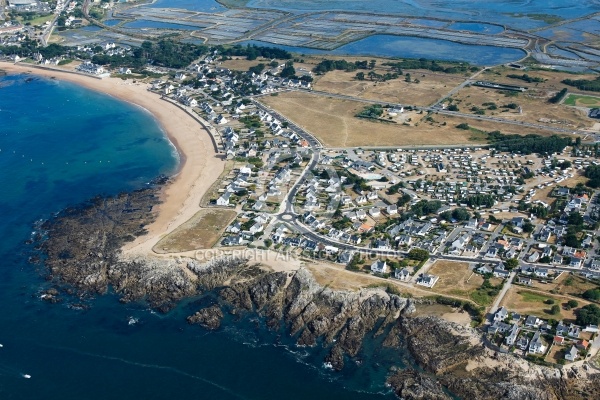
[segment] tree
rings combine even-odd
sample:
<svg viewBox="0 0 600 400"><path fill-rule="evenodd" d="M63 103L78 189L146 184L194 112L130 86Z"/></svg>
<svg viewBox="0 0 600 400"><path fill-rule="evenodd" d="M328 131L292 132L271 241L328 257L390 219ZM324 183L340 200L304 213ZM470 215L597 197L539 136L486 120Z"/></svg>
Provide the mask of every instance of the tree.
<svg viewBox="0 0 600 400"><path fill-rule="evenodd" d="M586 291L582 294L583 298L587 299L588 300L592 300L596 301L600 300L600 289L596 288L594 289L590 289Z"/></svg>
<svg viewBox="0 0 600 400"><path fill-rule="evenodd" d="M406 73L405 77L405 81L407 82L411 82L411 75L410 73Z"/></svg>
<svg viewBox="0 0 600 400"><path fill-rule="evenodd" d="M418 248L414 248L409 252L408 257L411 259L419 261L424 261L428 259L429 257L429 252L426 250Z"/></svg>
<svg viewBox="0 0 600 400"><path fill-rule="evenodd" d="M365 80L365 76L364 72L358 72L355 77L356 79L361 81Z"/></svg>
<svg viewBox="0 0 600 400"><path fill-rule="evenodd" d="M600 325L600 307L594 304L590 304L581 308L576 312L577 316L576 323L581 326L594 325Z"/></svg>
<svg viewBox="0 0 600 400"><path fill-rule="evenodd" d="M567 303L568 306L572 308L574 308L578 307L579 303L575 300L569 300Z"/></svg>
<svg viewBox="0 0 600 400"><path fill-rule="evenodd" d="M295 69L293 66L293 62L289 61L290 62L287 62L285 66L282 70L280 74L281 77L286 78L292 77L295 76Z"/></svg>
<svg viewBox="0 0 600 400"><path fill-rule="evenodd" d="M553 305L550 310L550 314L554 315L558 315L560 312L560 306L556 305Z"/></svg>
<svg viewBox="0 0 600 400"><path fill-rule="evenodd" d="M452 104L447 107L448 112L449 111L458 112L459 110L458 106L456 104ZM462 129L464 128L459 128ZM462 123L461 125L463 125ZM467 125L466 123L465 125Z"/></svg>
<svg viewBox="0 0 600 400"><path fill-rule="evenodd" d="M519 262L517 258L513 258L506 260L504 264L507 270L511 270L519 266Z"/></svg>
<svg viewBox="0 0 600 400"><path fill-rule="evenodd" d="M531 222L527 221L525 221L522 226L523 230L525 233L529 233L533 232L534 228L535 228L533 224Z"/></svg>
<svg viewBox="0 0 600 400"><path fill-rule="evenodd" d="M460 207L461 208L457 208L452 211L452 218L453 218L458 221L465 221L469 219L471 217L469 212L464 208Z"/></svg>

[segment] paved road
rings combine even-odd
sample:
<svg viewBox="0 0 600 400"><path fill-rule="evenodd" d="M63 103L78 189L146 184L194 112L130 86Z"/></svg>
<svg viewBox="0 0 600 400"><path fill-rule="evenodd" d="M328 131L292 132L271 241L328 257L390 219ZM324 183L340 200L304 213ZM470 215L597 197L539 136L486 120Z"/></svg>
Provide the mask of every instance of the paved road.
<svg viewBox="0 0 600 400"><path fill-rule="evenodd" d="M490 308L490 313L495 313L497 310L502 300L512 285L512 281L516 275L516 271L512 271L509 276L502 289L496 298L495 302L493 304Z"/></svg>

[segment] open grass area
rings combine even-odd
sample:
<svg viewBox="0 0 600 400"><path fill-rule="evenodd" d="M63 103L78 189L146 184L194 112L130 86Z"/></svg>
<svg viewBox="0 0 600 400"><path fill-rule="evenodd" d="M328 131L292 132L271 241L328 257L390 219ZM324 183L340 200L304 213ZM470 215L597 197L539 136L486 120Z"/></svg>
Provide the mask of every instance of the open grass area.
<svg viewBox="0 0 600 400"><path fill-rule="evenodd" d="M506 91L474 86L469 86L462 89L452 97L460 112L475 114L474 107L485 111L485 115L522 122L534 123L554 127L560 127L572 129L588 128L592 126L593 122L584 111L561 104L552 104L547 101L556 92L542 88L531 88L523 93L519 93L515 96L508 96ZM502 106L516 104L516 108L506 108ZM497 128L502 131L500 124ZM522 82L523 85L528 86L526 83Z"/></svg>
<svg viewBox="0 0 600 400"><path fill-rule="evenodd" d="M316 90L373 100L386 101L391 103L408 104L420 106L431 105L444 96L463 81L464 77L454 74L431 73L431 71L411 70L412 79L418 79L419 83L405 81L404 76L384 82L375 82L368 80L359 81L355 79L357 71L349 72L336 70L327 73L317 78L313 86ZM390 70L377 68L373 71L379 74L384 74Z"/></svg>
<svg viewBox="0 0 600 400"><path fill-rule="evenodd" d="M212 209L202 209L189 220L172 232L160 240L153 249L156 253L174 253L194 250L211 248L217 241L225 229L237 214L234 210Z"/></svg>
<svg viewBox="0 0 600 400"><path fill-rule="evenodd" d="M571 106L587 107L591 108L600 107L600 97L589 96L581 95L571 94L564 100L563 104Z"/></svg>
<svg viewBox="0 0 600 400"><path fill-rule="evenodd" d="M501 125L492 121L480 121L437 114L431 116L433 121L424 121L426 114L413 113L404 117L412 119L406 123L382 123L354 117L365 108L365 104L357 101L345 100L296 91L292 91L273 96L260 97L260 101L271 107L316 136L328 147L342 147L365 146L376 144L383 146L438 145L485 143L484 139L473 141L471 132L455 127L464 122L486 131L500 130L507 133L541 133L516 126ZM517 132L511 132L510 128L519 130Z"/></svg>
<svg viewBox="0 0 600 400"><path fill-rule="evenodd" d="M468 298L473 291L480 287L483 282L483 276L474 273L469 267L469 263L463 262L455 262L438 260L433 264L427 273L441 277L434 287L435 292Z"/></svg>
<svg viewBox="0 0 600 400"><path fill-rule="evenodd" d="M543 293L526 290L520 287L513 286L508 291L501 304L512 311L516 311L524 315L533 314L541 318L563 319L571 321L575 320L574 310L564 310L564 304L570 299L564 297L547 293ZM559 314L553 315L550 311L552 305L544 303L549 299L553 300L555 304L560 306L560 310ZM584 301L579 301L579 307L589 303Z"/></svg>

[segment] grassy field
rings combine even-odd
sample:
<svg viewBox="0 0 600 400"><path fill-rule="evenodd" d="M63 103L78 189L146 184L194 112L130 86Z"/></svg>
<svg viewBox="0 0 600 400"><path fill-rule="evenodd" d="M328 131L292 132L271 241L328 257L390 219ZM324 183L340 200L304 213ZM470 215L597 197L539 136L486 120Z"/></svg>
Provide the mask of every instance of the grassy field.
<svg viewBox="0 0 600 400"><path fill-rule="evenodd" d="M524 315L533 314L541 318L565 319L571 321L575 320L574 310L565 310L562 305L567 302L568 298L547 293L543 293L526 290L520 287L514 286L510 288L502 301L502 305L512 311L516 311ZM544 304L547 299L552 299L555 304L559 305L561 309L559 314L554 315L549 312L552 305ZM589 303L587 302L578 300L580 307Z"/></svg>
<svg viewBox="0 0 600 400"><path fill-rule="evenodd" d="M357 72L331 71L315 79L314 88L317 90L346 95L372 100L387 101L391 103L408 104L420 106L431 105L444 96L454 87L458 85L465 79L461 76L449 74L434 74L429 71L411 70L411 76L421 82L405 82L404 77L384 82L374 82L367 80L359 81L354 78ZM385 74L388 70L381 70L376 68L375 73Z"/></svg>
<svg viewBox="0 0 600 400"><path fill-rule="evenodd" d="M485 110L485 115L503 118L516 121L540 124L554 127L577 128L584 128L591 127L592 123L585 112L573 107L567 107L561 104L552 104L547 101L555 93L542 88L530 88L526 93L520 93L513 97L507 96L508 92L475 86L470 86L462 89L452 97L459 108L460 112L471 113L475 114L473 107ZM513 103L521 107L521 113L518 108L512 109L501 107ZM497 110L489 110L487 103L495 103Z"/></svg>
<svg viewBox="0 0 600 400"><path fill-rule="evenodd" d="M590 108L600 107L600 97L588 96L571 94L564 100L563 104L571 106L589 107Z"/></svg>
<svg viewBox="0 0 600 400"><path fill-rule="evenodd" d="M490 305L493 301L496 295L490 295L491 290L481 288L484 281L482 276L473 272L469 267L469 263L464 262L442 261L436 261L433 266L429 269L428 273L439 276L439 280L431 291L444 295L451 295L474 301L476 303L483 306ZM497 278L494 278L489 281L494 286L498 285L503 281Z"/></svg>
<svg viewBox="0 0 600 400"><path fill-rule="evenodd" d="M158 253L174 253L194 250L211 248L217 241L225 229L237 214L234 210L212 209L203 209L174 231L160 240L155 246L153 250Z"/></svg>
<svg viewBox="0 0 600 400"><path fill-rule="evenodd" d="M522 134L533 133L544 134L542 132L511 125L502 125L492 121L480 121L437 114L431 115L432 121L425 121L426 114L408 113L403 117L412 119L406 123L384 123L355 118L356 114L364 109L365 103L312 94L305 92L293 91L279 94L278 96L267 96L259 98L262 102L271 107L316 136L328 147L343 147L366 146L375 144L383 146L438 145L485 143L485 135L479 138L473 138L473 132L456 128L461 122L485 131L500 130L505 133L517 133Z"/></svg>

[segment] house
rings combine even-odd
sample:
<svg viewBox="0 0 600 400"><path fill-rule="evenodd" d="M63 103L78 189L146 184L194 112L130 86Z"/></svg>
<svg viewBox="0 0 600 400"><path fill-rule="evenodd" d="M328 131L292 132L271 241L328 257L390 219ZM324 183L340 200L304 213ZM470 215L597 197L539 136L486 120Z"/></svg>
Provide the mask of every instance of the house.
<svg viewBox="0 0 600 400"><path fill-rule="evenodd" d="M371 266L371 271L375 273L379 273L384 274L388 272L389 267L388 267L386 262L381 260L376 260Z"/></svg>
<svg viewBox="0 0 600 400"><path fill-rule="evenodd" d="M539 277L548 277L549 271L547 268L535 268L534 271L534 275L538 276Z"/></svg>
<svg viewBox="0 0 600 400"><path fill-rule="evenodd" d="M555 337L554 335L553 343L556 345L563 345L564 341L565 341L564 337L556 335Z"/></svg>
<svg viewBox="0 0 600 400"><path fill-rule="evenodd" d="M374 244L374 248L381 250L389 250L391 249L389 240L385 239L377 239Z"/></svg>
<svg viewBox="0 0 600 400"><path fill-rule="evenodd" d="M378 207L374 207L369 210L369 213L372 217L377 218L381 215L380 210Z"/></svg>
<svg viewBox="0 0 600 400"><path fill-rule="evenodd" d="M561 320L557 325L556 330L556 335L564 337L568 335L569 329L566 325L565 326Z"/></svg>
<svg viewBox="0 0 600 400"><path fill-rule="evenodd" d="M541 339L541 334L538 330L534 335L529 345L529 347L528 352L532 354L543 354L546 348L543 344L543 343Z"/></svg>
<svg viewBox="0 0 600 400"><path fill-rule="evenodd" d="M527 261L531 263L534 263L538 261L540 257L540 253L536 251L533 252L527 257Z"/></svg>
<svg viewBox="0 0 600 400"><path fill-rule="evenodd" d="M533 283L531 278L519 276L517 280L517 284L518 283L523 285L532 286Z"/></svg>
<svg viewBox="0 0 600 400"><path fill-rule="evenodd" d="M121 67L119 70L119 74L127 74L127 75L132 73L131 69L125 67Z"/></svg>
<svg viewBox="0 0 600 400"><path fill-rule="evenodd" d="M494 321L502 321L508 317L508 313L507 309L503 306L494 314Z"/></svg>
<svg viewBox="0 0 600 400"><path fill-rule="evenodd" d="M579 353L576 347L574 346L572 346L569 351L566 352L565 357L566 360L573 362L577 359Z"/></svg>
<svg viewBox="0 0 600 400"><path fill-rule="evenodd" d="M345 265L349 264L352 261L353 257L353 253L349 251L342 251L338 256L338 262Z"/></svg>
<svg viewBox="0 0 600 400"><path fill-rule="evenodd" d="M570 337L575 338L579 338L581 333L581 327L578 326L573 324L570 324L567 335Z"/></svg>
<svg viewBox="0 0 600 400"><path fill-rule="evenodd" d="M527 317L525 321L525 326L531 328L537 328L543 321L533 315L531 315Z"/></svg>
<svg viewBox="0 0 600 400"><path fill-rule="evenodd" d="M488 266L487 265L483 265L477 269L477 272L483 275L490 274L492 273L492 269Z"/></svg>
<svg viewBox="0 0 600 400"><path fill-rule="evenodd" d="M396 269L394 274L395 278L396 278L402 281L407 281L410 279L410 275L409 271L405 268L401 269L397 268L399 269Z"/></svg>
<svg viewBox="0 0 600 400"><path fill-rule="evenodd" d="M522 350L526 350L529 344L529 341L527 337L527 336L522 335L518 340L517 339L516 346Z"/></svg>
<svg viewBox="0 0 600 400"><path fill-rule="evenodd" d="M262 232L263 228L263 224L259 223L261 222L256 222L255 224L250 227L249 232L252 234Z"/></svg>
<svg viewBox="0 0 600 400"><path fill-rule="evenodd" d="M252 206L253 210L258 211L265 207L265 203L262 201L258 201Z"/></svg>
<svg viewBox="0 0 600 400"><path fill-rule="evenodd" d="M221 243L225 246L233 246L242 244L243 238L242 240L242 236L238 235L231 235L233 236L228 236L223 239Z"/></svg>
<svg viewBox="0 0 600 400"><path fill-rule="evenodd" d="M509 346L510 346L514 345L517 339L519 331L519 326L515 322L511 327L509 334L505 337L505 343Z"/></svg>
<svg viewBox="0 0 600 400"><path fill-rule="evenodd" d="M439 277L434 275L424 274L417 279L416 284L431 288L435 285L439 279Z"/></svg>
<svg viewBox="0 0 600 400"><path fill-rule="evenodd" d="M241 230L241 224L239 221L235 221L234 223L227 228L227 232L234 233L239 233Z"/></svg>
<svg viewBox="0 0 600 400"><path fill-rule="evenodd" d="M410 246L413 242L413 240L411 236L405 235L401 235L397 238L398 242L398 245L401 246Z"/></svg>
<svg viewBox="0 0 600 400"><path fill-rule="evenodd" d="M394 215L398 213L398 210L397 205L393 204L394 205L389 205L386 207L386 211L388 215Z"/></svg>
<svg viewBox="0 0 600 400"><path fill-rule="evenodd" d="M493 272L493 276L499 278L505 279L509 277L510 276L510 272L505 269L502 265L499 266L494 268Z"/></svg>
<svg viewBox="0 0 600 400"><path fill-rule="evenodd" d="M229 205L229 201L231 194L231 192L227 191L221 195L216 201L216 204L220 206L227 206Z"/></svg>

